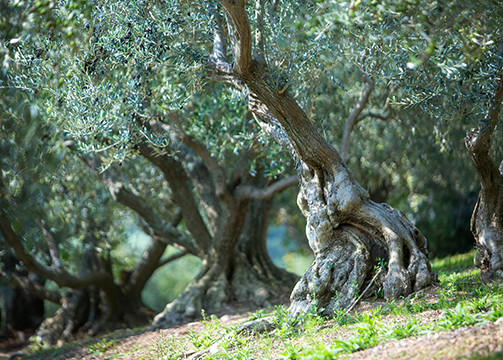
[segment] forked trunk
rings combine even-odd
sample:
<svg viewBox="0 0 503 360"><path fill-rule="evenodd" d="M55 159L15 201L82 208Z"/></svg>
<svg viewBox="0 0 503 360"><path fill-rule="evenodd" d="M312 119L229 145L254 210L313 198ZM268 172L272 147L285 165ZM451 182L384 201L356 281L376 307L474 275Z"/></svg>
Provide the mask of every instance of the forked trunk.
<svg viewBox="0 0 503 360"><path fill-rule="evenodd" d="M207 313L217 313L223 311L226 307L236 305L254 306L259 307L277 303L281 300L281 295L287 294L293 286L297 278L293 275L275 266L269 257L266 247L266 236L270 205L269 201L257 200L252 200L233 211L229 212L230 216L227 220L227 229L226 234L233 234L233 237L224 237L225 241L215 242L220 245L211 249L203 261L203 265L199 274L173 302L167 305L163 312L156 316L154 323L154 327L161 327L200 316L202 309Z"/></svg>

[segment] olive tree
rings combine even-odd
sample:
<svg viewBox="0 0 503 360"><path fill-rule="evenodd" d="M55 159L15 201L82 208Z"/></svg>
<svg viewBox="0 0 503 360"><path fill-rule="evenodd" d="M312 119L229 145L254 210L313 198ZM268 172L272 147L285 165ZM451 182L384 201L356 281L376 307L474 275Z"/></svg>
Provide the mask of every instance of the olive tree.
<svg viewBox="0 0 503 360"><path fill-rule="evenodd" d="M202 268L191 284L166 309L155 322L159 326L200 315L201 311L218 312L237 301L260 307L279 301L292 287L297 277L273 265L266 248L266 238L272 197L280 191L297 183L296 176L287 176L288 164L279 163L275 148L253 124L241 98L234 93L211 86L203 87L201 57L202 46L194 36L204 34L205 19L188 6L168 6L125 1L116 3L96 2L86 17L79 18L65 34L60 25L73 16L64 12L66 8L52 2L35 4L32 10L43 15L49 8L55 15L55 21L50 19L49 34L37 33L38 43L30 36L19 37L7 83L11 86L20 85L39 94L33 98L43 104L51 124L61 131L65 140L71 142L80 159L106 188L115 201L136 213L144 230L152 237L153 252L147 251L141 262L151 273L165 262L161 257L167 243L202 259ZM121 298L130 297L127 286L135 277L134 270L119 294ZM140 294L142 287L131 287L135 300ZM72 38L77 32L83 36L77 42ZM195 21L187 32L188 18ZM265 146L272 148L266 155L263 151ZM133 308L135 302L122 302ZM280 164L271 169L271 164Z"/></svg>
<svg viewBox="0 0 503 360"><path fill-rule="evenodd" d="M301 187L298 198L298 204L307 220L306 234L316 257L311 267L297 284L291 295L291 314L303 313L316 306L325 314L329 315L336 309L349 306L354 300L356 295L373 276L373 265L383 258L388 264L386 271L380 274L377 283L382 284L386 298L397 298L430 285L436 278L428 263L426 239L401 213L384 204L378 204L369 199L368 193L357 182L336 149L328 144L319 133L289 91L289 84L275 77L274 64L267 61L268 45L274 50L274 44L267 43L266 21L274 22L274 12L262 11L266 3L258 2L254 25L250 22L246 1L221 1L222 10L207 4L213 17L213 53L207 58L214 79L226 82L247 92L249 107L265 130L290 150L297 163Z"/></svg>

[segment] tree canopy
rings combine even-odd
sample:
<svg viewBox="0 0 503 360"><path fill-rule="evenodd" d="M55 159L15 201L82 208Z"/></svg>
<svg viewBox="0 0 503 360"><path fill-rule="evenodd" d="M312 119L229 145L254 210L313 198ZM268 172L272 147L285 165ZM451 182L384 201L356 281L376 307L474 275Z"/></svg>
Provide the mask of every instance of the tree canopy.
<svg viewBox="0 0 503 360"><path fill-rule="evenodd" d="M296 201L307 223L305 231L316 260L292 292L292 315L316 309L325 314L354 303L356 293L371 284L389 298L404 297L437 281L428 261L428 247L436 255L460 251L478 245L477 263L489 280L503 272L502 171L503 145L494 139L501 135L499 110L503 95L503 6L497 1L354 1L126 1L12 1L7 1L0 19L2 68L0 113L2 158L0 162L2 256L12 256L15 265L1 270L4 279L56 303L77 317L75 298L88 303L86 318L127 323L140 307L143 322L153 315L142 305L141 292L156 269L189 253L202 260L201 269L184 291L153 320L157 327L200 314L201 310L217 311L234 301L250 301L264 307L293 285L297 277L275 266L265 247L274 196L295 184L301 188ZM118 245L125 244L124 218L136 220L136 226L150 237L149 245L140 258L126 264L113 254ZM296 200L281 198L283 208L293 207ZM180 250L174 256L164 255L168 245ZM28 272L38 275L43 282L28 281ZM131 297L131 305L118 306L123 296Z"/></svg>

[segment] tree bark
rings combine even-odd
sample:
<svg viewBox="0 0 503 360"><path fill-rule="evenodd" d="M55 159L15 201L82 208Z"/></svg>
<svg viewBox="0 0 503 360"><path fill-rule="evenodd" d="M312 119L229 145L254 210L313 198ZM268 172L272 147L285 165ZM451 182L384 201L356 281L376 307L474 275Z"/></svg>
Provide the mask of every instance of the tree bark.
<svg viewBox="0 0 503 360"><path fill-rule="evenodd" d="M233 206L220 215L218 231L210 250L203 260L202 269L198 275L177 298L164 309L154 320L154 327L162 327L199 316L202 310L208 313L218 313L228 307L237 304L253 305L258 307L276 303L275 299L279 299L281 295L290 292L297 277L276 267L269 257L266 247L266 237L270 205L270 200L256 200L236 198Z"/></svg>
<svg viewBox="0 0 503 360"><path fill-rule="evenodd" d="M493 100L487 113L480 126L465 137L465 144L479 176L481 187L478 200L473 212L471 220L471 230L474 236L478 251L474 262L481 270L481 276L484 281L488 281L503 277L503 166L498 167L490 156L491 142L491 137L498 123L500 110L503 99L503 73L500 73L498 81L498 85Z"/></svg>
<svg viewBox="0 0 503 360"><path fill-rule="evenodd" d="M427 256L426 238L403 215L386 204L378 204L370 200L367 193L357 182L337 151L324 140L311 123L309 119L293 98L270 79L266 66L251 59L250 43L238 41L233 44L234 60L232 68L226 64L226 58L216 58L215 52L210 63L220 79L238 87L245 85L249 92L250 110L261 119L261 124L267 124L263 128L293 151L292 156L297 159L301 187L298 198L298 204L307 220L306 234L316 258L311 267L298 283L292 293L290 311L293 316L309 311L315 306L322 314L331 315L335 309L349 306L366 282L372 278L373 265L379 262L379 258L388 263L387 273L376 283L383 287L386 298L397 298L423 288L436 281L436 275L432 272ZM248 39L250 30L248 22L242 20L246 15L241 6L229 1L221 1L232 22L231 26L238 34L235 39Z"/></svg>
<svg viewBox="0 0 503 360"><path fill-rule="evenodd" d="M0 213L0 229L1 233L27 271L44 278L52 280L61 287L69 287L63 298L27 280L27 275L23 278L10 269L1 269L10 275L17 285L28 291L52 301L62 302L62 306L54 317L45 319L34 336L38 341L45 342L50 345L68 341L77 330L84 331L90 330L92 335L99 331L108 330L123 327L133 327L145 324L154 316L141 302L140 294L146 280L156 268L166 245L161 243L156 243L145 252L143 261L139 263L132 276L126 282L119 284L114 282L111 265L109 259L97 256L95 240L92 234L93 230L88 229L88 234L85 239L87 250L82 255L81 270L80 274L69 274L60 261L54 261L54 266L47 266L41 263L24 249L23 241L12 228L7 216ZM58 256L55 248L52 256ZM53 236L46 230L46 236Z"/></svg>

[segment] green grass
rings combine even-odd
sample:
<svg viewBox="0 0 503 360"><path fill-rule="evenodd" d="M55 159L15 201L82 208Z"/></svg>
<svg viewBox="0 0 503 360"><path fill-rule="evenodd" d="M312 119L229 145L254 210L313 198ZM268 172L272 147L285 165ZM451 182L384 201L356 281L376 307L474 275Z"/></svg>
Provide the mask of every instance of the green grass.
<svg viewBox="0 0 503 360"><path fill-rule="evenodd" d="M432 267L439 275L440 284L434 290L434 300L428 299L421 293L406 299L382 303L382 306L361 314L356 313L346 314L342 311L337 312L331 320L322 318L314 314L307 314L303 319L289 320L285 307L277 307L273 312L276 329L273 333L265 335L257 335L252 339L255 358L271 358L271 354L279 354L272 357L280 359L334 359L343 354L348 354L370 348L381 343L466 327L482 325L490 321L494 321L503 316L503 286L499 284L484 285L480 280L478 270L473 267L474 250L470 252L432 261ZM246 359L250 357L227 351L207 356L206 359ZM426 322L420 321L422 313L435 310L441 314Z"/></svg>
<svg viewBox="0 0 503 360"><path fill-rule="evenodd" d="M268 333L247 333L237 334L237 326L225 327L216 316L205 317L203 313L202 329L198 331L191 331L183 337L167 337L149 347L149 355L137 357L143 359L170 359L186 358L188 353L202 350L216 344L217 352L205 355L204 359L300 359L314 360L327 359L334 359L388 342L467 327L479 326L503 317L503 283L495 283L486 285L481 282L478 270L473 267L474 252L433 260L432 267L438 272L440 283L434 287L406 298L392 301L379 300L371 310L347 314L341 310L336 312L330 320L318 315L315 310L297 319L291 319L283 305L273 309L256 311L250 318L259 319L270 316L274 325L274 330ZM109 358L115 343L108 337L89 346L89 350L100 357ZM473 359L502 359L501 355L493 354L492 357L473 357ZM134 356L134 349L129 349L128 356Z"/></svg>

